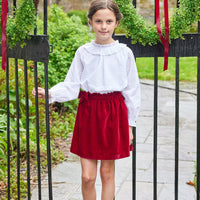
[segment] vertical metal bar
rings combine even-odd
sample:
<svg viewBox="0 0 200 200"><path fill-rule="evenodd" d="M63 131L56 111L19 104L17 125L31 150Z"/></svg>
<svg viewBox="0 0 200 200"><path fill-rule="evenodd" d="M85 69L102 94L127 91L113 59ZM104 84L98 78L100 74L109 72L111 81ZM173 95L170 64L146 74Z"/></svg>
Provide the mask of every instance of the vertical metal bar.
<svg viewBox="0 0 200 200"><path fill-rule="evenodd" d="M198 64L197 68L198 66L197 75L197 158L196 156L197 164L196 168L197 174L196 173L197 178L196 184L197 186L197 200L199 200L200 198L200 55L198 58Z"/></svg>
<svg viewBox="0 0 200 200"><path fill-rule="evenodd" d="M49 192L49 200L52 200L53 199L52 190L52 181L51 164L51 156L50 139L50 135L49 118L49 99L48 82L48 63L44 63L45 77L45 98L46 114L46 129L47 145L47 153L48 169L48 176Z"/></svg>
<svg viewBox="0 0 200 200"><path fill-rule="evenodd" d="M16 5L16 0L13 0L13 11L15 11Z"/></svg>
<svg viewBox="0 0 200 200"><path fill-rule="evenodd" d="M180 4L179 0L177 0L177 7L178 9Z"/></svg>
<svg viewBox="0 0 200 200"><path fill-rule="evenodd" d="M197 152L196 163L197 161L196 168L196 176L197 180L196 178L197 195L197 200L199 200L200 198L200 56L198 56L197 59ZM198 33L200 33L200 22L198 22Z"/></svg>
<svg viewBox="0 0 200 200"><path fill-rule="evenodd" d="M7 57L6 77L6 82L7 98L7 186L8 184L7 189L7 194L8 200L10 200L10 115L9 100L10 102L9 97L9 61Z"/></svg>
<svg viewBox="0 0 200 200"><path fill-rule="evenodd" d="M46 63L44 64L45 76L45 95L46 117L46 128L47 146L47 153L48 171L48 176L49 194L49 200L53 200L52 182L51 164L51 156L50 139L50 135L49 118L49 100L48 83L48 63ZM44 0L44 34L47 35L47 0Z"/></svg>
<svg viewBox="0 0 200 200"><path fill-rule="evenodd" d="M153 149L154 147L153 153L154 151L154 155L153 164L154 162L153 169L153 181L154 185L153 187L154 191L153 192L153 196L154 200L157 200L157 118L158 102L158 59L156 56L154 59L154 144L152 145L154 145Z"/></svg>
<svg viewBox="0 0 200 200"><path fill-rule="evenodd" d="M47 0L44 0L44 34L47 35Z"/></svg>
<svg viewBox="0 0 200 200"><path fill-rule="evenodd" d="M27 195L28 200L32 199L31 198L30 181L30 150L29 146L30 148L29 139L29 105L28 88L28 83L27 66L27 60L24 60L24 72L25 88L25 96L26 102L25 100L26 104L26 151L27 167L27 193L28 197Z"/></svg>
<svg viewBox="0 0 200 200"><path fill-rule="evenodd" d="M37 24L36 27L34 29L34 35L37 35ZM36 10L36 14L37 16L37 12Z"/></svg>
<svg viewBox="0 0 200 200"><path fill-rule="evenodd" d="M40 142L39 133L40 135L39 130L39 114L38 93L38 89L37 91L38 86L37 79L38 81L37 73L38 75L37 68L37 62L34 62L34 76L36 92L35 100L36 116L36 132L37 148L37 160L38 176L38 199L41 200L41 176L40 159Z"/></svg>
<svg viewBox="0 0 200 200"><path fill-rule="evenodd" d="M156 200L157 200L157 119L158 101L158 57L154 57L154 123L153 127L154 131L153 148L153 199ZM154 23L156 23L156 0L154 0L155 5L154 18Z"/></svg>
<svg viewBox="0 0 200 200"><path fill-rule="evenodd" d="M38 27L34 28L34 35L37 35L37 28Z"/></svg>
<svg viewBox="0 0 200 200"><path fill-rule="evenodd" d="M137 0L133 0L132 3L136 9Z"/></svg>
<svg viewBox="0 0 200 200"><path fill-rule="evenodd" d="M179 59L180 58L176 57L176 90L175 95L176 99L175 100L175 200L178 200L178 184L179 162Z"/></svg>
<svg viewBox="0 0 200 200"><path fill-rule="evenodd" d="M132 128L133 138L133 142L132 146L133 144L132 160L132 200L136 200L136 127L134 127ZM137 0L133 0L132 3L135 8L136 8L137 2Z"/></svg>
<svg viewBox="0 0 200 200"><path fill-rule="evenodd" d="M19 87L18 80L19 82L18 75L18 61L19 60L15 59L15 77L16 93L16 116L17 122L16 120L17 125L16 123L17 129L17 189L18 199L20 199L20 135L19 114Z"/></svg>
<svg viewBox="0 0 200 200"><path fill-rule="evenodd" d="M132 128L133 138L133 145L132 160L132 200L136 200L136 127L134 127Z"/></svg>
<svg viewBox="0 0 200 200"><path fill-rule="evenodd" d="M34 29L34 35L37 35L37 23ZM37 9L39 8L36 8L36 11L35 14L37 18Z"/></svg>

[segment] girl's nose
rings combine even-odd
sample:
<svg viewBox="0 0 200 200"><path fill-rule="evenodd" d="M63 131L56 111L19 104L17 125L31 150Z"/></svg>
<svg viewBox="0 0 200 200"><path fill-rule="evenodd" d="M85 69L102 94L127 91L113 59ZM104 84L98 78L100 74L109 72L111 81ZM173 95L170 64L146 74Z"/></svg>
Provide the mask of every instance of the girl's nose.
<svg viewBox="0 0 200 200"><path fill-rule="evenodd" d="M106 29L106 23L102 23L102 29Z"/></svg>

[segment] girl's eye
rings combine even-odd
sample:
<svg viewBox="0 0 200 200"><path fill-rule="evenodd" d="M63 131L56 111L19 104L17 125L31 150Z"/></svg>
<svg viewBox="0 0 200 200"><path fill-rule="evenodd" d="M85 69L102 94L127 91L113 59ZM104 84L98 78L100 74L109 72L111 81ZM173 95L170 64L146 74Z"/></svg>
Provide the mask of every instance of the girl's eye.
<svg viewBox="0 0 200 200"><path fill-rule="evenodd" d="M101 23L101 20L96 20L96 23Z"/></svg>
<svg viewBox="0 0 200 200"><path fill-rule="evenodd" d="M108 20L107 23L112 23L112 20Z"/></svg>

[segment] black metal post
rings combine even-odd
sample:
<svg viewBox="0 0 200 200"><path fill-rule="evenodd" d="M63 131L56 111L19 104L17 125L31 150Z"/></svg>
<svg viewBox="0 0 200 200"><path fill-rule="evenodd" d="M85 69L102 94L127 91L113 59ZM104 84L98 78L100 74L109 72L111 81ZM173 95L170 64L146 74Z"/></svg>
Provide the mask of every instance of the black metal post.
<svg viewBox="0 0 200 200"><path fill-rule="evenodd" d="M133 145L132 160L132 200L136 200L136 127L134 127L132 128L133 138ZM137 2L137 0L133 0L132 3L135 8L136 8Z"/></svg>
<svg viewBox="0 0 200 200"><path fill-rule="evenodd" d="M27 60L24 60L24 72L25 88L25 93L26 109L26 151L27 167L27 196L28 200L32 199L31 198L30 180L30 150L29 133L29 107L28 90L28 83L27 66Z"/></svg>
<svg viewBox="0 0 200 200"><path fill-rule="evenodd" d="M40 137L39 128L39 112L38 95L38 89L37 91L38 86L37 79L38 81L37 70L37 62L34 62L34 76L36 92L35 100L36 116L36 133L37 149L37 160L38 176L38 199L41 200L41 174L40 157L40 139L39 135Z"/></svg>
<svg viewBox="0 0 200 200"><path fill-rule="evenodd" d="M44 0L44 34L47 35L47 0Z"/></svg>
<svg viewBox="0 0 200 200"><path fill-rule="evenodd" d="M15 59L15 77L16 93L16 116L17 122L16 120L17 134L17 185L18 199L20 199L20 132L19 117L20 119L19 114L19 92L18 75L18 61L19 60Z"/></svg>
<svg viewBox="0 0 200 200"><path fill-rule="evenodd" d="M48 175L49 191L49 200L53 200L52 184L52 180L51 165L51 156L50 139L50 134L49 117L49 99L48 82L48 63L46 63L44 64L45 82L45 98L46 114L46 129L47 145L47 153L48 169Z"/></svg>
<svg viewBox="0 0 200 200"><path fill-rule="evenodd" d="M200 21L198 21L198 33L200 33Z"/></svg>
<svg viewBox="0 0 200 200"><path fill-rule="evenodd" d="M136 127L134 127L132 128L133 138L133 145L132 160L132 199L135 200L136 200Z"/></svg>
<svg viewBox="0 0 200 200"><path fill-rule="evenodd" d="M15 11L16 5L16 0L13 0L13 11Z"/></svg>
<svg viewBox="0 0 200 200"><path fill-rule="evenodd" d="M45 63L44 65L45 83L45 95L46 117L46 127L47 145L47 152L48 170L48 176L49 194L49 200L53 200L52 182L51 164L51 156L50 139L50 135L49 118L49 100L48 83L48 63ZM47 0L44 0L44 34L47 35Z"/></svg>
<svg viewBox="0 0 200 200"><path fill-rule="evenodd" d="M180 4L179 0L177 0L177 7L178 9Z"/></svg>
<svg viewBox="0 0 200 200"><path fill-rule="evenodd" d="M133 0L132 3L136 9L137 0Z"/></svg>
<svg viewBox="0 0 200 200"><path fill-rule="evenodd" d="M200 198L200 56L198 56L197 59L197 147L196 164L196 180L197 200L199 200ZM198 22L198 33L200 33L200 22Z"/></svg>
<svg viewBox="0 0 200 200"><path fill-rule="evenodd" d="M197 159L196 169L197 173L196 176L197 180L196 178L197 195L197 200L199 200L200 195L199 191L200 193L200 55L198 58L198 62L197 79L197 152L196 161Z"/></svg>
<svg viewBox="0 0 200 200"><path fill-rule="evenodd" d="M175 200L178 200L178 184L179 162L179 59L177 56L176 61L176 90L175 95L176 97L175 102Z"/></svg>
<svg viewBox="0 0 200 200"><path fill-rule="evenodd" d="M157 118L158 102L158 57L154 57L154 122L153 127L154 131L153 148L153 199L156 200L157 200L157 120L158 122ZM155 24L156 22L156 0L154 0L155 4L154 21Z"/></svg>
<svg viewBox="0 0 200 200"><path fill-rule="evenodd" d="M154 162L153 169L153 184L154 182L153 190L154 188L153 195L153 199L156 200L157 200L157 118L158 102L158 57L155 57L154 60L154 141L153 145L154 145L153 149L154 155L153 164Z"/></svg>
<svg viewBox="0 0 200 200"><path fill-rule="evenodd" d="M7 194L8 200L12 199L10 197L10 112L9 103L10 99L9 94L9 61L7 57L6 77L6 84L7 100L7 186L8 184L7 189Z"/></svg>

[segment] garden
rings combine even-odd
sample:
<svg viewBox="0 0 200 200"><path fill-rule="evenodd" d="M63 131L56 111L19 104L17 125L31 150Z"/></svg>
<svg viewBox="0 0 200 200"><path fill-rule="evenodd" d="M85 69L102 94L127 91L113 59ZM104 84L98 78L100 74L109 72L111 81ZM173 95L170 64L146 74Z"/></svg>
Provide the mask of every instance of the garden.
<svg viewBox="0 0 200 200"><path fill-rule="evenodd" d="M65 13L62 8L55 4L48 7L48 32L50 44L53 44L53 51L49 56L48 74L49 88L61 81L63 81L70 66L76 50L82 45L94 39L94 35L90 30L87 23L86 11L73 11ZM73 101L60 104L56 103L50 106L50 125L52 160L52 164L55 165L67 158L64 152L64 148L59 148L60 145L63 145L68 137L68 135L73 129L78 101ZM0 196L2 200L6 199L7 175L7 114L6 101L7 97L6 90L6 74L3 70L0 74L0 163ZM16 104L16 97L15 76L16 64L15 59L10 59L9 65L10 73L9 87L10 105L10 134L11 168L12 191L12 199L16 199L17 191L17 175L16 171L17 155L17 141L16 137L17 133ZM20 128L20 140L21 186L21 198L26 197L27 188L26 175L26 117L26 113L24 73L24 62L19 60L18 64L19 88L19 101L20 118L19 122ZM34 63L28 60L28 79L29 85L28 89L29 97L29 112L30 146L31 168L36 171L37 160L35 152L37 148L35 120L35 100L31 93L34 86ZM180 81L197 82L197 58L190 57L188 58L180 58ZM44 100L39 100L40 134L41 162L42 173L45 173L47 164L46 157L46 149L45 104ZM153 58L138 58L136 60L140 79L154 79L154 63ZM163 58L159 58L158 68L158 76L159 80L175 81L175 58L169 58L168 70L163 72ZM15 32L15 25L11 19L8 19L8 25L10 22L10 32L8 36L11 46L21 40ZM44 65L38 62L38 82L39 86L44 87ZM36 23L37 23L38 34L42 34L43 20L43 16L38 15ZM122 33L127 31L129 24L122 22L125 26L121 25L117 28L116 33ZM27 27L27 19L22 18L18 22L17 26L23 27ZM197 33L197 24L195 24L192 29ZM34 24L26 31L33 30ZM27 11L22 9L20 16ZM34 173L31 181L35 181ZM180 33L174 33L177 38ZM185 31L191 32L190 28ZM126 33L130 36L130 32ZM24 33L20 33L22 37Z"/></svg>

